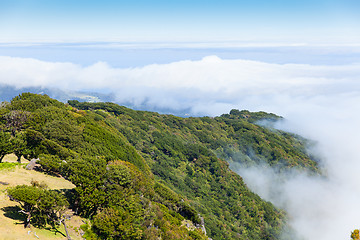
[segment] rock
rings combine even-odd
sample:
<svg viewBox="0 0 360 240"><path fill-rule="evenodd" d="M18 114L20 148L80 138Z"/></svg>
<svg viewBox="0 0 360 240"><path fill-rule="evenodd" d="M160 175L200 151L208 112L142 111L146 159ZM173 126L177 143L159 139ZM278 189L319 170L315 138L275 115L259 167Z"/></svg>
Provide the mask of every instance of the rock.
<svg viewBox="0 0 360 240"><path fill-rule="evenodd" d="M35 166L37 166L36 162L39 161L39 157L38 159L31 159L29 163L28 165L27 163L26 170L33 170Z"/></svg>

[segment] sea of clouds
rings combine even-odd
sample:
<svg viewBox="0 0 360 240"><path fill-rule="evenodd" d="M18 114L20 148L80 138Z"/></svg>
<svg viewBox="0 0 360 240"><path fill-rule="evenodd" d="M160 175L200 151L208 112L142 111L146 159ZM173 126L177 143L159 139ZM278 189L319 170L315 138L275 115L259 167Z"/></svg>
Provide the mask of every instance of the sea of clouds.
<svg viewBox="0 0 360 240"><path fill-rule="evenodd" d="M289 213L291 225L303 239L348 239L351 231L360 227L359 213L360 189L360 63L335 65L279 64L245 60L227 60L214 56L209 56L197 61L186 60L165 64L155 64L132 68L114 68L104 62L86 66L63 62L47 62L29 58L18 58L2 56L0 60L0 83L18 87L36 87L57 88L74 91L104 91L115 93L117 103L126 102L151 108L171 109L175 111L186 111L191 115L204 115L213 116L228 112L233 108L272 112L285 117L286 121L279 127L286 130L297 133L318 143L317 148L312 150L321 158L326 177L309 176L304 173L293 172L284 179L280 179L271 168L265 166L249 169L236 169L252 189L265 199L269 200Z"/></svg>

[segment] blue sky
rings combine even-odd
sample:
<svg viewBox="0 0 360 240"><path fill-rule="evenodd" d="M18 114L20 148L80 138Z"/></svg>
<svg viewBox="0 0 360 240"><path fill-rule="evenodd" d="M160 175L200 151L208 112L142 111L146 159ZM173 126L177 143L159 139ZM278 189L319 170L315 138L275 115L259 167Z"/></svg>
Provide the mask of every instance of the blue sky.
<svg viewBox="0 0 360 240"><path fill-rule="evenodd" d="M65 41L146 41L162 41L166 42L185 41L198 41L202 42L217 41L240 41L322 43L355 43L360 41L359 24L360 1L354 0L306 0L298 1L270 0L234 1L229 0L215 1L190 1L186 0L182 1L121 1L104 0L100 1L40 0L1 0L0 5L0 42Z"/></svg>

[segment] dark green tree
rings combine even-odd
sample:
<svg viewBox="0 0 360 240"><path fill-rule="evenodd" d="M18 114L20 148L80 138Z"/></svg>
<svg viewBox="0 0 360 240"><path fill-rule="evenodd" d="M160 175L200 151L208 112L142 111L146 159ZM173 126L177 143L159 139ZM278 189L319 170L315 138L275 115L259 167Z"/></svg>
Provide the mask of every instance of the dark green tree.
<svg viewBox="0 0 360 240"><path fill-rule="evenodd" d="M11 153L12 147L10 140L10 134L6 132L2 131L0 131L0 163L1 163L5 155Z"/></svg>
<svg viewBox="0 0 360 240"><path fill-rule="evenodd" d="M62 215L67 207L68 203L65 197L61 194L57 192L52 190L47 190L36 186L20 185L16 186L16 187L8 189L8 194L11 200L19 202L22 209L21 212L27 216L24 223L25 227L29 227L31 223L32 225L39 227L45 227L47 223L55 228L55 223L61 219Z"/></svg>
<svg viewBox="0 0 360 240"><path fill-rule="evenodd" d="M26 156L30 149L27 148L27 143L25 134L22 132L15 136L11 137L10 142L11 142L11 146L13 153L17 156L17 160L20 164L21 161L21 157L23 156Z"/></svg>
<svg viewBox="0 0 360 240"><path fill-rule="evenodd" d="M12 136L15 136L17 131L19 131L22 129L23 129L25 122L27 121L30 114L30 113L25 111L19 110L15 110L11 111L4 116L6 120L7 124L6 123L7 128L11 130Z"/></svg>
<svg viewBox="0 0 360 240"><path fill-rule="evenodd" d="M141 215L135 214L130 211L120 207L116 208L107 208L100 212L94 217L93 224L94 229L102 239L110 239L108 240L117 239L141 239L142 233L140 222L139 220L142 220Z"/></svg>
<svg viewBox="0 0 360 240"><path fill-rule="evenodd" d="M97 210L103 207L103 206L106 201L105 182L106 167L106 163L105 159L101 158L91 157L85 157L81 159L69 159L67 164L64 165L64 172L66 177L76 186L75 191L77 199L77 207L80 214L86 217L91 217L96 214Z"/></svg>

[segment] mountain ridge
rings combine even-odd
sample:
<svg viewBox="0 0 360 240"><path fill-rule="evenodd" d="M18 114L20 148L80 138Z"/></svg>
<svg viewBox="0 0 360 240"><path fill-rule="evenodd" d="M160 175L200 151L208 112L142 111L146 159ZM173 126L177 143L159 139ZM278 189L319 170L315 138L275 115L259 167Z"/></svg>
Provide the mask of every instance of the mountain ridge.
<svg viewBox="0 0 360 240"><path fill-rule="evenodd" d="M261 126L254 123L262 119L277 121L280 117L262 112L254 113L247 111L233 110L228 114L213 118L205 117L192 117L184 118L151 112L137 111L111 103L92 103L73 101L64 104L43 95L23 93L1 107L2 144L16 142L8 151L27 158L40 157L40 163L44 171L61 175L75 184L71 207L82 216L92 219L92 226L89 231L89 236L112 239L154 239L160 236L169 239L201 239L206 238L203 232L199 229L192 231L186 229L181 223L184 219L190 220L195 224L201 224L200 215L204 219L207 235L214 239L279 239L283 229L286 228L286 214L250 191L239 175L230 170L228 161L240 155L239 164L255 164L260 161L267 161L272 167L281 164L285 168L303 168L318 172L317 162L307 155L304 141L291 134ZM17 127L11 124L15 119L8 116L24 113L26 119ZM125 219L127 223L120 223L117 219Z"/></svg>

